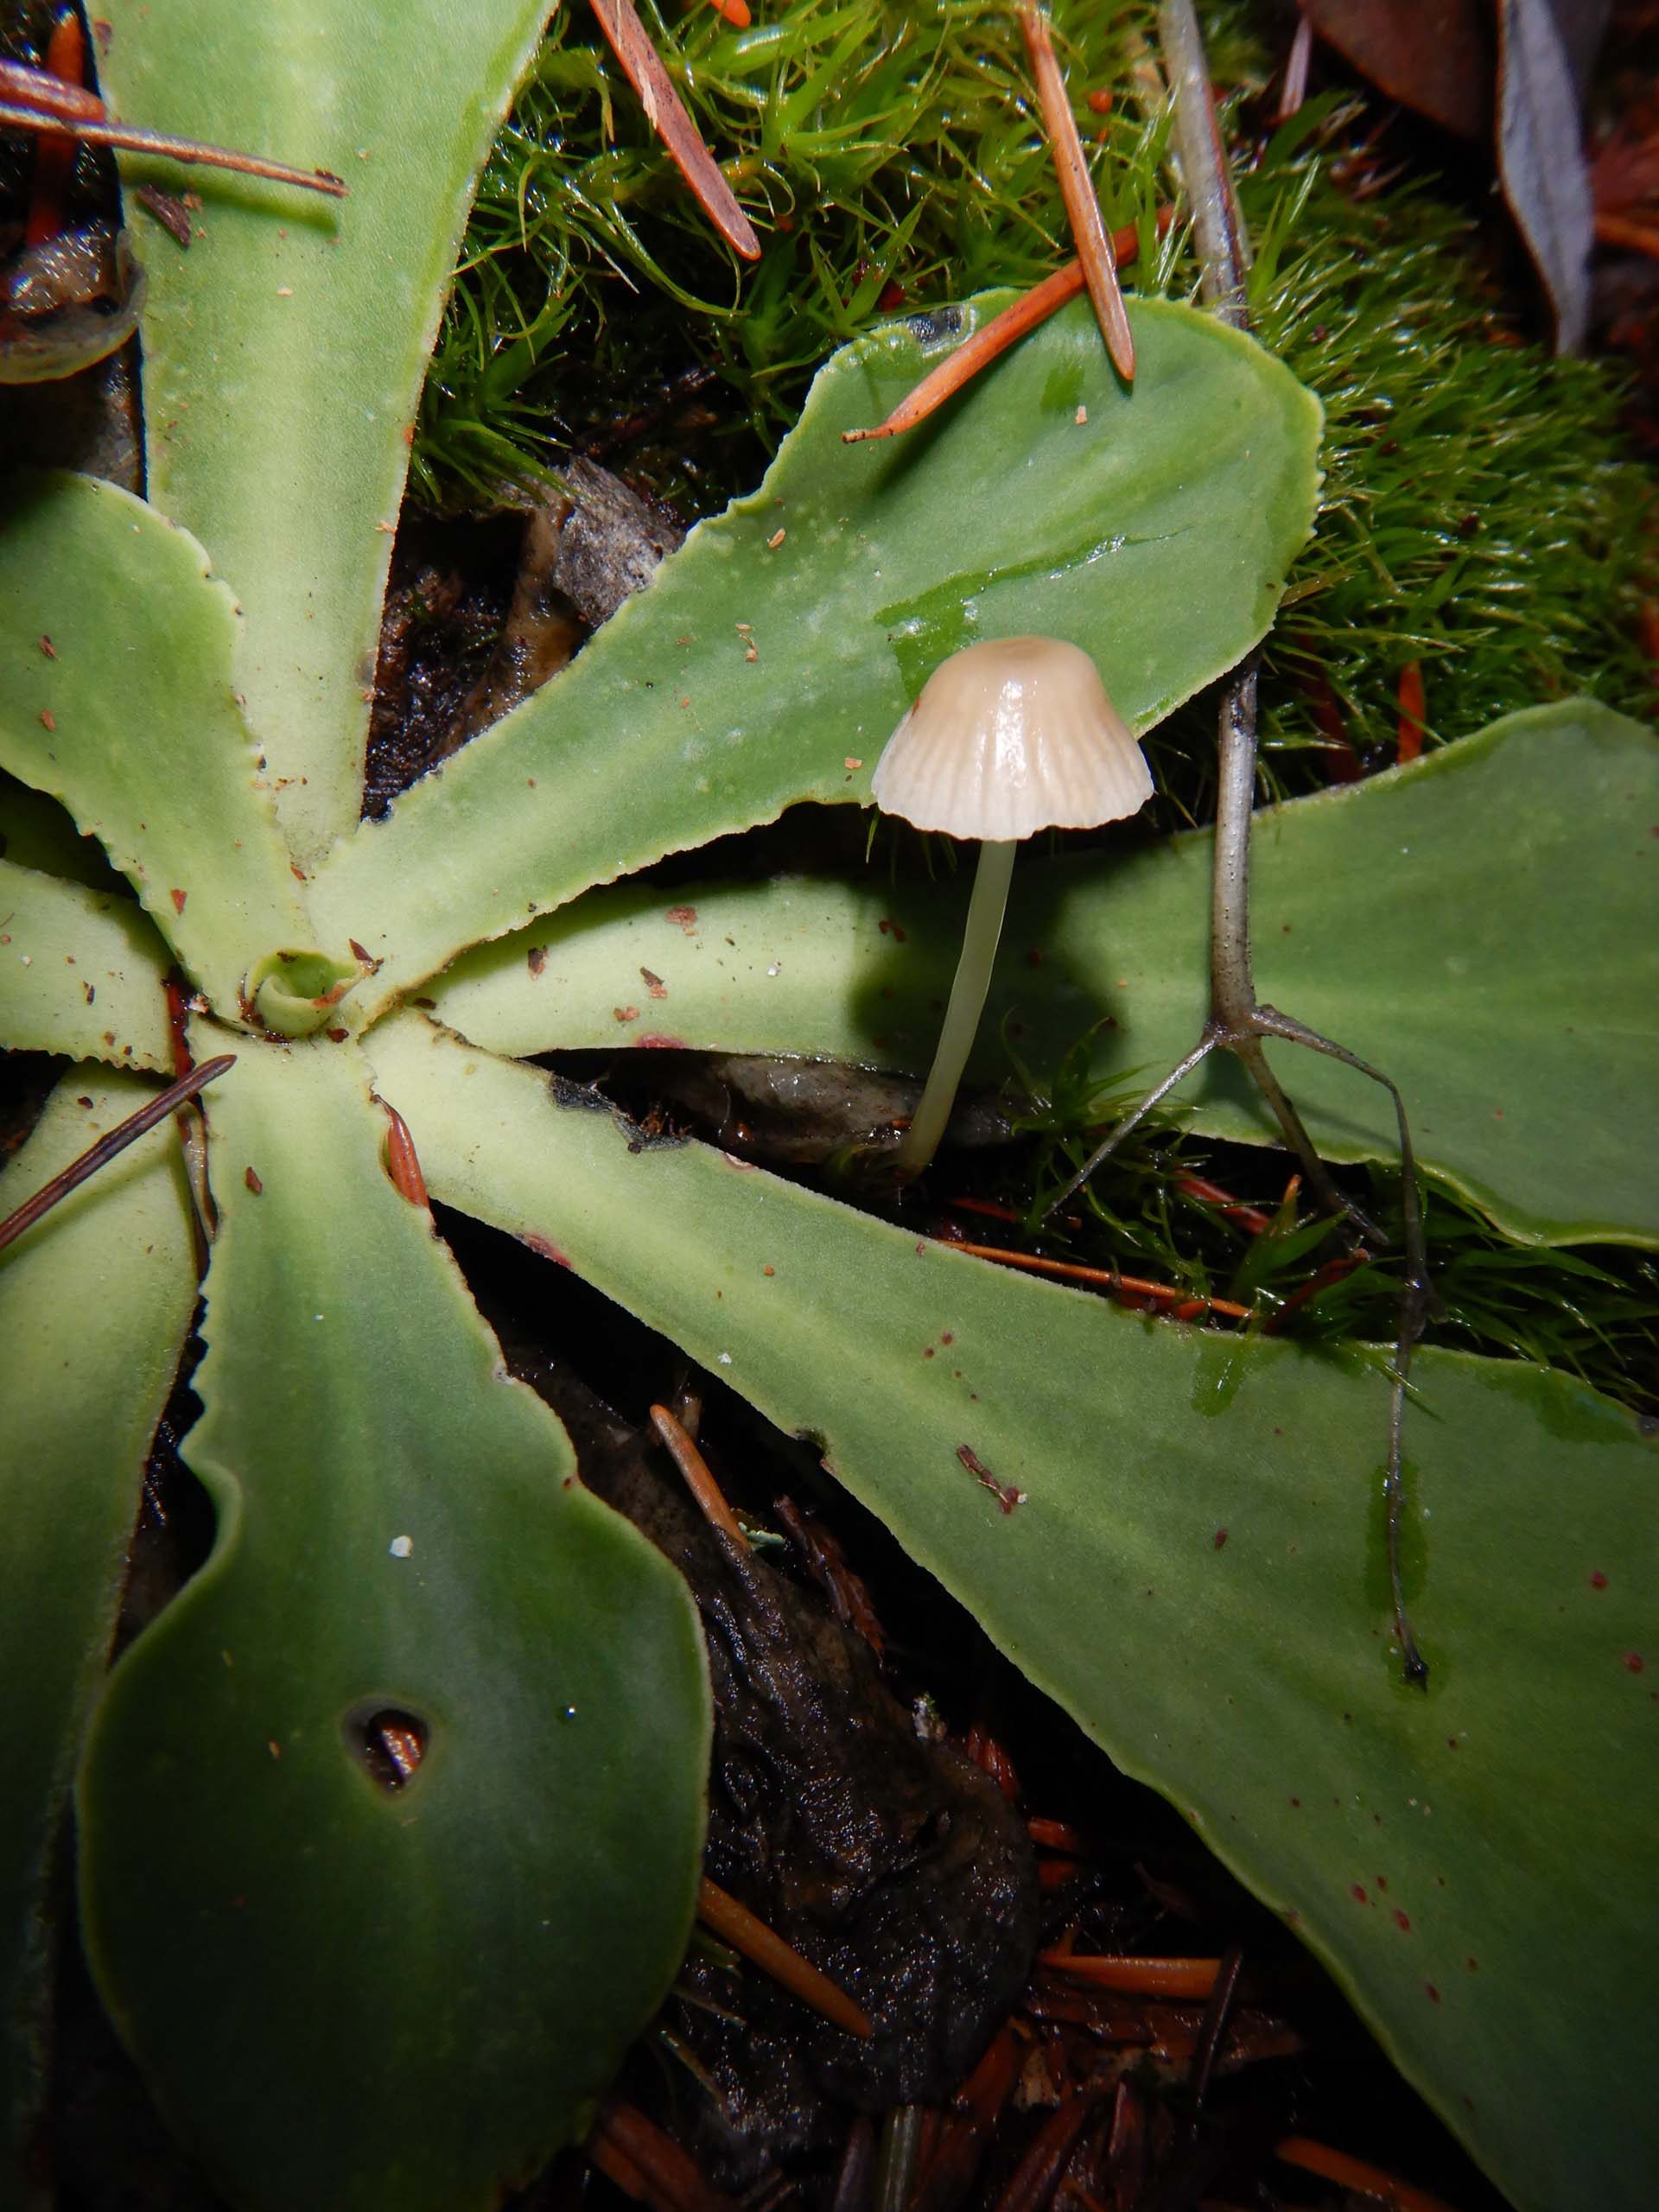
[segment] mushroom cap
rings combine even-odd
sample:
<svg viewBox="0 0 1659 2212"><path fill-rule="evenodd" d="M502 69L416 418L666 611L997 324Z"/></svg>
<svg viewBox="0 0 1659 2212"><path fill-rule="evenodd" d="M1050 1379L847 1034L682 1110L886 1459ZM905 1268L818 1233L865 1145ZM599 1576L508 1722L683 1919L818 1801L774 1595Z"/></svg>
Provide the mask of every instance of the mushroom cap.
<svg viewBox="0 0 1659 2212"><path fill-rule="evenodd" d="M1109 701L1090 656L1070 643L1045 637L982 641L958 652L938 664L890 740L871 779L879 806L920 828L967 838L1014 842L1048 827L1087 828L1135 814L1154 788L1138 744Z"/></svg>

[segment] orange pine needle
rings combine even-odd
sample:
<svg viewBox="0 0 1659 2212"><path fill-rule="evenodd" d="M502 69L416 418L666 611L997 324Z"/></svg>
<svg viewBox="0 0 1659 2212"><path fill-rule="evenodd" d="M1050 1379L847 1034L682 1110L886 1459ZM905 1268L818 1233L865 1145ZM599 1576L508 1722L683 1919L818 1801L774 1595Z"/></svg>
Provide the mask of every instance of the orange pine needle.
<svg viewBox="0 0 1659 2212"><path fill-rule="evenodd" d="M1407 663L1402 670L1398 687L1398 721L1396 760L1401 766L1418 758L1422 751L1426 712L1426 696L1420 662L1414 659Z"/></svg>
<svg viewBox="0 0 1659 2212"><path fill-rule="evenodd" d="M1593 232L1598 243L1621 247L1659 260L1659 222L1647 222L1613 213L1599 213L1594 217Z"/></svg>
<svg viewBox="0 0 1659 2212"><path fill-rule="evenodd" d="M734 2202L707 2180L690 2153L630 2104L613 2099L601 2107L585 2147L589 2156L606 2171L599 2148L602 2145L615 2167L628 2173L639 2190L620 2183L660 2212L735 2212Z"/></svg>
<svg viewBox="0 0 1659 2212"><path fill-rule="evenodd" d="M396 1109L380 1100L390 1123L386 1142L386 1169L391 1180L402 1196L411 1204L425 1208L430 1203L414 1144L408 1126Z"/></svg>
<svg viewBox="0 0 1659 2212"><path fill-rule="evenodd" d="M1352 2191L1382 2201L1393 2212L1453 2212L1445 2201L1401 2181L1379 2168L1307 2138L1294 2135L1282 2139L1274 2147L1274 2155L1283 2162L1314 2174Z"/></svg>
<svg viewBox="0 0 1659 2212"><path fill-rule="evenodd" d="M25 231L25 246L37 246L57 236L63 228L63 194L72 175L76 153L73 142L49 138L36 147ZM58 20L51 33L45 57L45 73L73 91L84 94L85 42L79 17L73 10L67 10Z"/></svg>
<svg viewBox="0 0 1659 2212"><path fill-rule="evenodd" d="M1089 1847L1086 1840L1076 1827L1066 1822L1034 1815L1027 1821L1027 1831L1033 1845L1039 1849L1085 1855Z"/></svg>
<svg viewBox="0 0 1659 2212"><path fill-rule="evenodd" d="M1185 1306L1238 1319L1249 1319L1250 1308L1232 1301L1217 1298L1196 1298L1186 1290L1077 1263L963 1243L950 1247L964 1254L1109 1290L1127 1298L1148 1299L1179 1307Z"/></svg>
<svg viewBox="0 0 1659 2212"><path fill-rule="evenodd" d="M1109 355L1123 381L1132 383L1135 368L1134 342L1116 275L1116 256L1105 231L1096 191L1052 41L1047 18L1035 7L1021 7L1017 12L1055 162L1058 183L1079 260Z"/></svg>
<svg viewBox="0 0 1659 2212"><path fill-rule="evenodd" d="M719 232L740 255L749 260L759 259L761 249L752 226L686 111L630 0L591 0L604 35L642 104L645 116L693 194Z"/></svg>
<svg viewBox="0 0 1659 2212"><path fill-rule="evenodd" d="M1084 280L1080 262L1072 259L979 329L929 372L880 425L842 432L843 443L892 436L913 429L1014 344L1084 290ZM1119 267L1134 263L1139 252L1139 233L1135 226L1124 226L1111 239L1111 251ZM1166 207L1158 211L1157 227L1160 237L1168 229L1173 211Z"/></svg>
<svg viewBox="0 0 1659 2212"><path fill-rule="evenodd" d="M1160 1958L1112 1955L1079 1955L1071 1951L1052 1950L1039 1954L1038 1963L1070 1979L1097 1987L1175 1999L1207 1998L1213 1989L1220 1962L1213 1958Z"/></svg>
<svg viewBox="0 0 1659 2212"><path fill-rule="evenodd" d="M868 2040L874 2031L869 2018L850 1997L741 1904L705 1878L699 1885L698 1916L713 1931L818 2013L849 2032Z"/></svg>
<svg viewBox="0 0 1659 2212"><path fill-rule="evenodd" d="M651 1419L661 1440L669 1451L707 1522L745 1554L751 1549L748 1539L695 1443L671 1411L658 1403L650 1408Z"/></svg>
<svg viewBox="0 0 1659 2212"><path fill-rule="evenodd" d="M668 2200L659 2196L637 2166L604 2134L595 2130L584 2146L587 2157L613 2184L635 2201L654 2207L654 2212L666 2212Z"/></svg>

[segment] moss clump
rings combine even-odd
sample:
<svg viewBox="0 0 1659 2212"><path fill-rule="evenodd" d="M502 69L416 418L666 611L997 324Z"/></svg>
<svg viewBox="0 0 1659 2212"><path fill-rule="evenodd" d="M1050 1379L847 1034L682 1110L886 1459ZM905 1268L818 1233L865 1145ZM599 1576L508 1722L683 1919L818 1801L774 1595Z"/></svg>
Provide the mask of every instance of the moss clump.
<svg viewBox="0 0 1659 2212"><path fill-rule="evenodd" d="M586 11L561 11L486 170L421 412L413 484L428 505L462 504L585 448L699 512L754 482L830 350L886 318L996 283L1031 284L1067 256L1065 226L1010 11L998 0L804 0L738 34L709 6L644 12L672 76L757 225L764 254L753 268L737 263L691 201ZM1283 790L1325 781L1333 715L1362 760L1392 758L1401 670L1421 664L1431 744L1545 697L1586 690L1629 711L1651 712L1653 693L1637 628L1652 487L1618 436L1619 384L1597 364L1555 361L1521 336L1484 270L1471 220L1421 189L1370 192L1357 114L1325 98L1263 144L1249 130L1266 73L1240 7L1211 11L1212 61L1218 81L1239 88L1226 117L1257 260L1253 290L1260 332L1326 404L1325 505L1317 537L1299 563L1266 664L1262 721L1268 779ZM1054 9L1065 65L1112 222L1135 220L1166 196L1164 123L1143 90L1153 10L1072 0ZM1159 735L1161 778L1180 810L1203 817L1213 737L1198 719L1179 717ZM1188 244L1178 231L1137 283L1180 296L1196 281Z"/></svg>

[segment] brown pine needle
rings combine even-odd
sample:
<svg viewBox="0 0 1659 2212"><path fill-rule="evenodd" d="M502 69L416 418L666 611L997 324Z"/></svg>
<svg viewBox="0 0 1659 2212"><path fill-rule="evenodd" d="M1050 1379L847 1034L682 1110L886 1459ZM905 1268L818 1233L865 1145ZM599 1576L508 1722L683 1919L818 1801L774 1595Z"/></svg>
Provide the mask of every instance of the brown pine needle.
<svg viewBox="0 0 1659 2212"><path fill-rule="evenodd" d="M1099 204L1052 41L1046 16L1036 7L1021 7L1018 14L1055 163L1058 183L1083 272L1110 359L1125 383L1132 382L1135 370L1134 342L1117 276L1114 251L1105 231Z"/></svg>
<svg viewBox="0 0 1659 2212"><path fill-rule="evenodd" d="M660 2212L736 2212L734 2202L707 2180L689 2152L630 2104L613 2098L601 2107L586 2145L588 2155L624 2187Z"/></svg>
<svg viewBox="0 0 1659 2212"><path fill-rule="evenodd" d="M236 1055L225 1054L201 1063L101 1137L0 1223L0 1251L13 1243L69 1193L234 1065Z"/></svg>
<svg viewBox="0 0 1659 2212"><path fill-rule="evenodd" d="M749 1541L696 1445L672 1412L658 1403L650 1408L652 1421L709 1523L745 1554L751 1550Z"/></svg>
<svg viewBox="0 0 1659 2212"><path fill-rule="evenodd" d="M761 249L752 226L686 111L635 10L631 0L591 0L594 14L625 73L640 99L645 116L693 194L719 232L741 257L759 260Z"/></svg>
<svg viewBox="0 0 1659 2212"><path fill-rule="evenodd" d="M842 432L843 443L888 437L914 428L1024 335L1077 296L1085 287L1081 262L1071 260L995 317L931 369L879 426ZM1128 265L1139 256L1139 232L1135 226L1127 226L1113 235L1109 248L1118 266ZM1158 212L1157 226L1160 237L1168 228L1173 211L1167 206Z"/></svg>
<svg viewBox="0 0 1659 2212"><path fill-rule="evenodd" d="M698 1916L714 1932L816 2012L850 2033L868 2040L874 2031L869 2018L850 1997L741 1904L705 1878L699 1887Z"/></svg>
<svg viewBox="0 0 1659 2212"><path fill-rule="evenodd" d="M618 2149L605 2134L595 2129L584 2145L585 2153L593 2164L627 2196L653 2208L653 2212L667 2212L667 2200L658 2195L636 2165Z"/></svg>
<svg viewBox="0 0 1659 2212"><path fill-rule="evenodd" d="M1198 1295L1182 1288L1073 1262L964 1243L950 1245L957 1252L1108 1289L1127 1298L1148 1299L1169 1305L1248 1320L1250 1308L1230 1300Z"/></svg>
<svg viewBox="0 0 1659 2212"><path fill-rule="evenodd" d="M1393 2212L1452 2212L1445 2201L1402 2182L1383 2170L1306 2137L1293 2135L1282 2139L1274 2147L1274 2155L1281 2161L1327 2179L1349 2190L1379 2201Z"/></svg>
<svg viewBox="0 0 1659 2212"><path fill-rule="evenodd" d="M0 101L0 127L155 155L182 163L227 169L343 199L347 188L340 178L323 169L307 170L243 153L86 114L51 112L33 105L14 100Z"/></svg>

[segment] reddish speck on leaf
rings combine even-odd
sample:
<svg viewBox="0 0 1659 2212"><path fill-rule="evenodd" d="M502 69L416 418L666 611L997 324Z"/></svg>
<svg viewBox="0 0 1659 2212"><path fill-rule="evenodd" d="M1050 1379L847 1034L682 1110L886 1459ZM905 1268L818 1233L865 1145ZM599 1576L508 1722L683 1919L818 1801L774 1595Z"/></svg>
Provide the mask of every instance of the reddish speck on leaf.
<svg viewBox="0 0 1659 2212"><path fill-rule="evenodd" d="M523 1232L520 1239L527 1247L557 1265L569 1269L572 1268L572 1262L564 1252L550 1240L536 1232Z"/></svg>
<svg viewBox="0 0 1659 2212"><path fill-rule="evenodd" d="M1379 1891L1386 1891L1389 1886L1388 1878L1382 1875L1379 1875L1375 1878L1376 1885Z"/></svg>
<svg viewBox="0 0 1659 2212"><path fill-rule="evenodd" d="M329 1040L338 1044L346 1041L350 1033L348 1029L343 1027L328 1028L324 1033Z"/></svg>
<svg viewBox="0 0 1659 2212"><path fill-rule="evenodd" d="M532 946L527 952L527 965L529 972L532 977L539 976L544 969L546 960L546 948L543 946Z"/></svg>
<svg viewBox="0 0 1659 2212"><path fill-rule="evenodd" d="M684 1042L677 1037L660 1033L644 1033L637 1041L641 1049L671 1050L685 1049Z"/></svg>
<svg viewBox="0 0 1659 2212"><path fill-rule="evenodd" d="M1300 1797L1293 1796L1288 1801L1293 1808L1300 1809L1301 1802Z"/></svg>
<svg viewBox="0 0 1659 2212"><path fill-rule="evenodd" d="M1113 94L1109 90L1096 89L1090 92L1087 96L1087 104L1091 112L1103 116L1110 112L1113 104Z"/></svg>
<svg viewBox="0 0 1659 2212"><path fill-rule="evenodd" d="M254 1195L260 1195L263 1191L263 1182L252 1166L249 1165L245 1171L245 1183L248 1190Z"/></svg>
<svg viewBox="0 0 1659 2212"><path fill-rule="evenodd" d="M653 1000L665 999L668 995L666 988L661 977L645 967L641 966L639 972L647 988L649 997Z"/></svg>
<svg viewBox="0 0 1659 2212"><path fill-rule="evenodd" d="M626 1007L620 1007L613 1008L613 1019L620 1024L625 1025L638 1020L639 1016L639 1009L636 1007L630 1005Z"/></svg>
<svg viewBox="0 0 1659 2212"><path fill-rule="evenodd" d="M1396 1925L1404 1932L1410 1932L1411 1922L1408 1914L1402 1910L1396 1908L1393 1916Z"/></svg>
<svg viewBox="0 0 1659 2212"><path fill-rule="evenodd" d="M57 656L55 649L49 635L42 634L39 639L40 649L43 656L49 659L55 659Z"/></svg>
<svg viewBox="0 0 1659 2212"><path fill-rule="evenodd" d="M942 1345L949 1345L954 1342L954 1334L950 1332L943 1332L939 1340Z"/></svg>
<svg viewBox="0 0 1659 2212"><path fill-rule="evenodd" d="M763 1265L763 1276L771 1277L775 1274L775 1269L771 1264Z"/></svg>
<svg viewBox="0 0 1659 2212"><path fill-rule="evenodd" d="M678 906L667 910L666 918L670 922L677 925L688 936L696 927L697 913L694 907L687 906Z"/></svg>
<svg viewBox="0 0 1659 2212"><path fill-rule="evenodd" d="M187 902L188 893L185 890L175 887L170 889L169 895L177 914L182 915Z"/></svg>
<svg viewBox="0 0 1659 2212"><path fill-rule="evenodd" d="M1598 1570L1592 1573L1589 1578L1590 1586L1599 1591L1605 1589L1607 1586L1607 1577L1604 1572Z"/></svg>
<svg viewBox="0 0 1659 2212"><path fill-rule="evenodd" d="M1639 1675L1644 1670L1645 1663L1643 1656L1633 1650L1624 1654L1622 1663L1630 1673Z"/></svg>
<svg viewBox="0 0 1659 2212"><path fill-rule="evenodd" d="M905 303L907 296L902 284L891 278L884 286L878 298L877 306L883 313L892 313Z"/></svg>
<svg viewBox="0 0 1659 2212"><path fill-rule="evenodd" d="M1214 1548L1218 1551L1224 1547L1228 1540L1229 1532L1225 1528L1216 1530L1212 1540Z"/></svg>
<svg viewBox="0 0 1659 2212"><path fill-rule="evenodd" d="M388 1118L386 1149L386 1171L396 1189L410 1203L424 1208L429 1202L414 1142L407 1124L397 1109L382 1100L381 1105Z"/></svg>
<svg viewBox="0 0 1659 2212"><path fill-rule="evenodd" d="M1368 1904L1370 1901L1363 1886L1356 1882L1351 1888L1351 1895L1356 1902Z"/></svg>
<svg viewBox="0 0 1659 2212"><path fill-rule="evenodd" d="M935 1349L931 1344L924 1348L923 1354L924 1358L932 1359L936 1355Z"/></svg>
<svg viewBox="0 0 1659 2212"><path fill-rule="evenodd" d="M1472 1955L1469 1955L1465 1961L1466 1968L1471 1971L1478 1971L1478 1961Z"/></svg>
<svg viewBox="0 0 1659 2212"><path fill-rule="evenodd" d="M49 709L41 709L39 718L41 726L49 733L55 732L56 725L54 717Z"/></svg>
<svg viewBox="0 0 1659 2212"><path fill-rule="evenodd" d="M906 932L901 925L887 918L882 918L879 922L879 929L882 934L891 933L896 942L902 943L906 942Z"/></svg>
<svg viewBox="0 0 1659 2212"><path fill-rule="evenodd" d="M1425 1986L1427 1997L1432 2003L1438 2005L1441 2002L1440 1993L1436 1986L1428 1982Z"/></svg>

